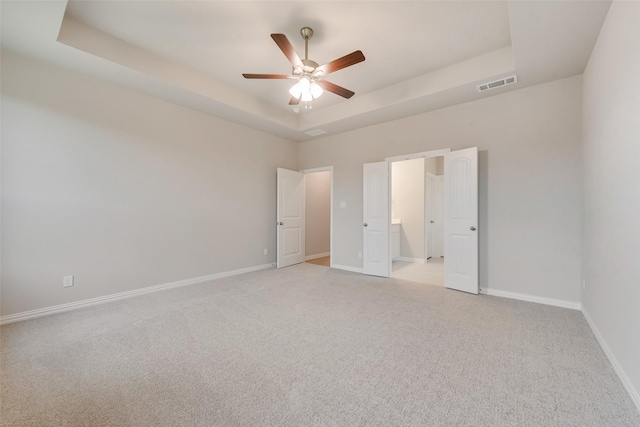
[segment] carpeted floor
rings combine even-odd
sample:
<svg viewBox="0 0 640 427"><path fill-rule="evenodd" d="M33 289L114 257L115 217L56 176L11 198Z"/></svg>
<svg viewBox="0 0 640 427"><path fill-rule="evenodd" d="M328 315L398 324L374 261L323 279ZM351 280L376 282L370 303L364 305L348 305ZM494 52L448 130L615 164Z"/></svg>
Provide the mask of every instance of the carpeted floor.
<svg viewBox="0 0 640 427"><path fill-rule="evenodd" d="M640 426L640 417L580 312L502 298L470 295L438 287L397 280L378 278L302 263L282 270L267 270L161 292L61 314L3 326L1 355L2 425L15 426L520 426Z"/></svg>

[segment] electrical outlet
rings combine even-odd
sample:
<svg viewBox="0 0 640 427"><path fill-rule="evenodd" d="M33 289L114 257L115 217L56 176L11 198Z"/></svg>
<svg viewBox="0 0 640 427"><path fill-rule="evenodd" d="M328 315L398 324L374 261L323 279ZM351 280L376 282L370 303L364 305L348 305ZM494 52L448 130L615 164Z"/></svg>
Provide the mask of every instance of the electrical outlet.
<svg viewBox="0 0 640 427"><path fill-rule="evenodd" d="M360 250L358 253L358 258L361 259L362 257L362 253Z"/></svg>
<svg viewBox="0 0 640 427"><path fill-rule="evenodd" d="M267 248L266 247L263 251L264 255L268 255L269 253L269 249Z"/></svg>
<svg viewBox="0 0 640 427"><path fill-rule="evenodd" d="M69 275L67 276L63 276L63 287L72 287L74 284L74 277L73 275Z"/></svg>

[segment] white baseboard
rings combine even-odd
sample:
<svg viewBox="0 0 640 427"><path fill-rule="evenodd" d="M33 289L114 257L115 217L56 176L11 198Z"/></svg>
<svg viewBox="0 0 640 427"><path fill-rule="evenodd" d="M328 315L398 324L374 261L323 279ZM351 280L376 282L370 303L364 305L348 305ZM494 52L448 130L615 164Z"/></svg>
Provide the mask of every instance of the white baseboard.
<svg viewBox="0 0 640 427"><path fill-rule="evenodd" d="M396 257L395 260L407 262L423 264L425 263L425 260L423 259L414 258L404 257Z"/></svg>
<svg viewBox="0 0 640 427"><path fill-rule="evenodd" d="M362 268L358 268L347 266L335 264L331 264L331 268L339 269L352 272L363 274L363 270Z"/></svg>
<svg viewBox="0 0 640 427"><path fill-rule="evenodd" d="M582 307L582 313L600 345L613 367L639 412L640 412L640 393L636 390L631 381L603 337L584 307Z"/></svg>
<svg viewBox="0 0 640 427"><path fill-rule="evenodd" d="M330 256L330 252L327 252L318 254L312 255L310 255L305 257L305 260L311 260L325 257Z"/></svg>
<svg viewBox="0 0 640 427"><path fill-rule="evenodd" d="M275 267L275 263L270 263L252 267L224 272L152 286L134 290L78 301L34 310L3 316L0 317L0 325L31 319L44 316L68 311L104 303L168 289L180 287L245 273L267 269Z"/></svg>
<svg viewBox="0 0 640 427"><path fill-rule="evenodd" d="M554 306L576 310L581 310L581 305L579 302L575 302L557 299L543 297L524 294L505 291L488 288L480 289L480 294L488 295L531 302Z"/></svg>

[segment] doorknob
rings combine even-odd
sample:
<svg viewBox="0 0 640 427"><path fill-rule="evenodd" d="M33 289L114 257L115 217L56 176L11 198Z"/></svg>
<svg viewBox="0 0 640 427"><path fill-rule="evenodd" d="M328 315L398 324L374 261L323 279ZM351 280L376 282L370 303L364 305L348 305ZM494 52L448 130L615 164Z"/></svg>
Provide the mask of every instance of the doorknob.
<svg viewBox="0 0 640 427"><path fill-rule="evenodd" d="M364 223L363 226L366 227L369 225L366 223Z"/></svg>
<svg viewBox="0 0 640 427"><path fill-rule="evenodd" d="M434 223L433 219L432 221L431 219L430 223Z"/></svg>
<svg viewBox="0 0 640 427"><path fill-rule="evenodd" d="M470 229L472 231L476 231L476 227L475 226L471 226Z"/></svg>
<svg viewBox="0 0 640 427"><path fill-rule="evenodd" d="M278 222L277 225L284 225L284 223L282 222Z"/></svg>

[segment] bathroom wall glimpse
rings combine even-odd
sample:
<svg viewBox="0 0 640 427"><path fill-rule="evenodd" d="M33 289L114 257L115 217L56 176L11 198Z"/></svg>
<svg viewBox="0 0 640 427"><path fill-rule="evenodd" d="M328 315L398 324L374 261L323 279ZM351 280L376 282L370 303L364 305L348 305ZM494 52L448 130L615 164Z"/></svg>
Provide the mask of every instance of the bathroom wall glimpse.
<svg viewBox="0 0 640 427"><path fill-rule="evenodd" d="M442 208L444 157L423 158L392 162L391 199L391 210L392 220L391 229L392 277L443 286L443 221Z"/></svg>

